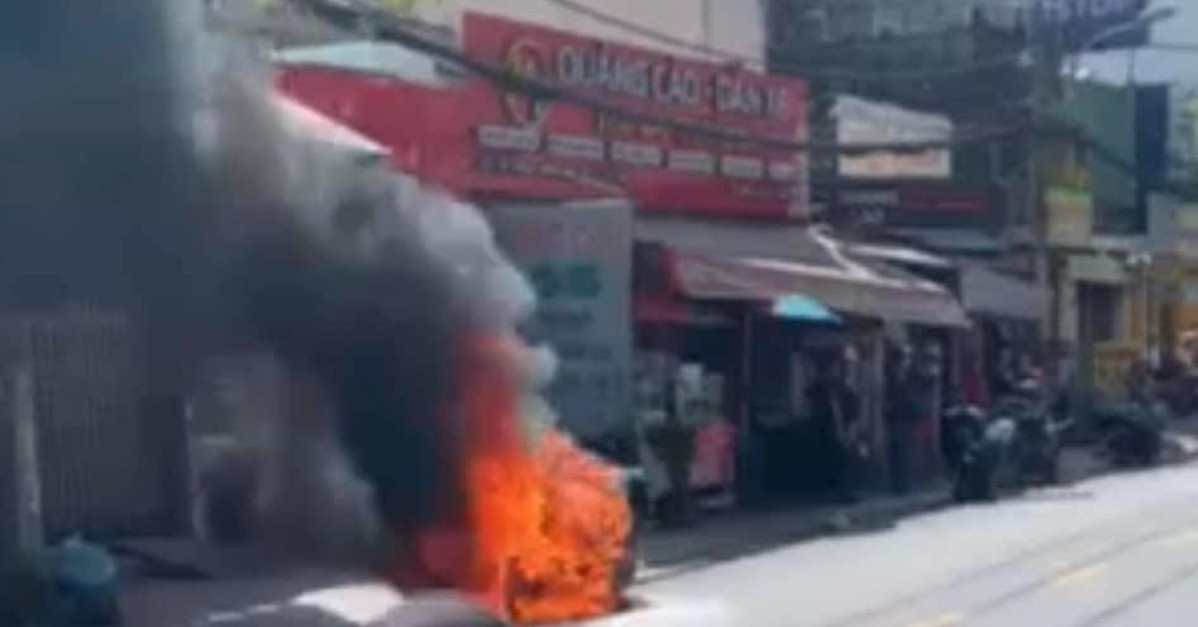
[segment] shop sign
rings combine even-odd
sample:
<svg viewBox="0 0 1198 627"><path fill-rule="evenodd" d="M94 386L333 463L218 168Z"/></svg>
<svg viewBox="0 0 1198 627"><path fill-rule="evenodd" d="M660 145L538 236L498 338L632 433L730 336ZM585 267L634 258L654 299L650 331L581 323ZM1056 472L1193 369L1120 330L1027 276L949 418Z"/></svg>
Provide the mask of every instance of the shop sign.
<svg viewBox="0 0 1198 627"><path fill-rule="evenodd" d="M548 178L603 181L622 186L634 179L639 187L652 186L659 179L673 190L681 177L700 181L707 197L720 185L731 213L790 213L795 196L805 197L807 159L790 151L765 148L751 143L715 141L698 135L641 123L574 105L541 101L500 90L480 78L471 82L469 102L476 154L474 166L484 174L525 175L528 196L538 196L543 189L535 179ZM601 41L580 34L469 12L463 17L462 48L469 57L573 90L625 110L776 140L804 140L807 135L807 87L801 80L770 76L736 67L674 57L655 51ZM687 198L675 198L676 210L686 210ZM744 199L763 205L754 209L745 207Z"/></svg>
<svg viewBox="0 0 1198 627"><path fill-rule="evenodd" d="M626 421L631 420L632 340L632 210L627 204L606 202L541 205L509 204L488 207L488 215L495 230L497 242L531 282L539 299L531 330L533 342L545 342L556 351L559 369L547 393L565 428L582 437L599 436L630 428Z"/></svg>
<svg viewBox="0 0 1198 627"><path fill-rule="evenodd" d="M839 143L850 146L856 144L935 142L951 140L954 124L945 116L918 112L887 103L877 102L850 96L838 96L832 111ZM877 151L861 154L843 154L838 157L838 175L844 178L857 179L889 179L900 178L947 179L952 177L952 155L946 147L913 152Z"/></svg>
<svg viewBox="0 0 1198 627"><path fill-rule="evenodd" d="M830 219L833 223L848 226L869 226L988 227L993 214L994 202L985 190L933 184L918 184L914 183L884 186L867 183L860 187L823 188L817 191L817 199L826 203L832 208L833 214Z"/></svg>
<svg viewBox="0 0 1198 627"><path fill-rule="evenodd" d="M1092 233L1093 209L1092 197L1088 190L1080 190L1064 187L1049 187L1045 193L1045 202L1047 214L1047 239L1051 245L1081 247L1089 244Z"/></svg>

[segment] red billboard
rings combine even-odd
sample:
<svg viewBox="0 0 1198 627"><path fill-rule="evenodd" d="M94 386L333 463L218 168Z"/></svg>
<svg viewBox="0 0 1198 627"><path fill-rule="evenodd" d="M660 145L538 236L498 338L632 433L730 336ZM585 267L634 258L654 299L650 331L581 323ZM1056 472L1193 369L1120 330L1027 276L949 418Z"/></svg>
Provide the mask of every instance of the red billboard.
<svg viewBox="0 0 1198 627"><path fill-rule="evenodd" d="M643 209L768 217L780 217L806 208L807 167L805 155L763 148L751 143L717 142L696 134L644 123L569 104L540 102L501 91L485 80L474 82L475 123L472 129L476 171L522 177L569 179L595 190L611 186L629 190ZM462 44L465 55L610 103L622 110L774 139L803 140L807 135L807 90L803 81L766 75L736 67L674 57L659 52L587 38L583 35L470 12L463 20Z"/></svg>
<svg viewBox="0 0 1198 627"><path fill-rule="evenodd" d="M807 157L745 143L718 142L689 133L618 118L582 106L534 101L505 92L487 79L474 77L440 86L417 85L391 78L323 66L282 67L279 88L391 149L398 166L424 179L464 195L549 199L574 199L628 193L642 210L781 219L807 210ZM628 111L775 139L803 140L807 134L807 90L803 81L769 76L735 67L678 58L653 51L590 39L582 35L481 14L464 16L461 48L469 57L549 81Z"/></svg>

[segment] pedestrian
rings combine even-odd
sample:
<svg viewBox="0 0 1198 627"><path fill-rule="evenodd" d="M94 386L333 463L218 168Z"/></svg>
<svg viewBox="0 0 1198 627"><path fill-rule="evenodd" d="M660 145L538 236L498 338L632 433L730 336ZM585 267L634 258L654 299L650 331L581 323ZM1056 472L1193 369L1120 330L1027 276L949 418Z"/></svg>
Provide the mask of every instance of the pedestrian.
<svg viewBox="0 0 1198 627"><path fill-rule="evenodd" d="M656 508L662 523L668 526L683 526L694 522L694 512L689 476L695 449L695 430L689 416L683 416L685 410L678 401L678 382L672 377L667 384L667 399L664 422L648 430L648 440L665 467L668 486L666 492Z"/></svg>
<svg viewBox="0 0 1198 627"><path fill-rule="evenodd" d="M887 371L885 385L884 413L887 421L891 486L895 494L907 494L910 489L916 434L919 416L914 400L911 380L913 361L910 348L905 345L894 345L888 351L886 363Z"/></svg>
<svg viewBox="0 0 1198 627"><path fill-rule="evenodd" d="M822 463L823 486L827 496L843 501L850 501L856 498L856 479L862 437L859 418L859 399L848 383L847 371L844 357L838 355L827 359L822 365L813 384L809 387L807 397L811 414L814 420Z"/></svg>
<svg viewBox="0 0 1198 627"><path fill-rule="evenodd" d="M924 345L912 362L907 379L907 387L913 407L915 426L916 471L911 474L916 475L919 481L925 481L938 474L940 457L939 424L942 366L942 354L937 343L930 342Z"/></svg>

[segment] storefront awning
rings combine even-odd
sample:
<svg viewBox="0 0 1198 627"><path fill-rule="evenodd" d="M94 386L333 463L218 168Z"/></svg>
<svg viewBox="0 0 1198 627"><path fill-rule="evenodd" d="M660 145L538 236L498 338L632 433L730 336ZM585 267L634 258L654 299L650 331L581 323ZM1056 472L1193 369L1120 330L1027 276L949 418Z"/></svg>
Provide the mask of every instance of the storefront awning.
<svg viewBox="0 0 1198 627"><path fill-rule="evenodd" d="M852 269L808 265L791 261L745 257L728 257L673 251L672 259L679 290L691 298L701 299L774 301L789 295L803 294L833 309L856 315L894 321L935 326L969 326L968 317L951 294L936 284L895 272L885 276L859 266Z"/></svg>
<svg viewBox="0 0 1198 627"><path fill-rule="evenodd" d="M967 315L953 295L940 285L880 261L859 261L848 245L805 225L770 222L722 221L679 217L637 216L636 235L639 242L658 244L668 252L675 281L674 289L691 298L718 300L750 300L768 304L789 296L806 296L834 311L865 317L938 326L969 326Z"/></svg>
<svg viewBox="0 0 1198 627"><path fill-rule="evenodd" d="M1002 274L981 266L967 266L962 269L961 280L961 294L964 305L969 312L1019 320L1032 321L1040 320L1045 313L1048 296L1045 290L1027 281Z"/></svg>

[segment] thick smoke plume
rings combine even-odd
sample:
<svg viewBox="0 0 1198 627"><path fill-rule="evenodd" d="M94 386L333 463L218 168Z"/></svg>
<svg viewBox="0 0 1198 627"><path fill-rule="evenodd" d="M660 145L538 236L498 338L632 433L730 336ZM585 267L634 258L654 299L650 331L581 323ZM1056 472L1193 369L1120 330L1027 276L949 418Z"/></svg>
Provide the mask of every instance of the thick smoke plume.
<svg viewBox="0 0 1198 627"><path fill-rule="evenodd" d="M376 511L396 533L422 528L454 516L458 433L446 404L453 385L455 344L472 329L506 327L529 311L532 299L526 286L495 250L484 221L467 207L429 195L412 184L289 136L267 98L268 73L237 50L201 31L200 3L129 0L83 3L50 0L14 3L0 22L0 76L9 87L0 102L0 140L7 154L0 162L0 296L5 306L34 307L91 302L135 311L144 325L156 395L183 395L198 360L208 352L240 348L265 349L314 377L338 413L337 433L355 469L370 485Z"/></svg>

